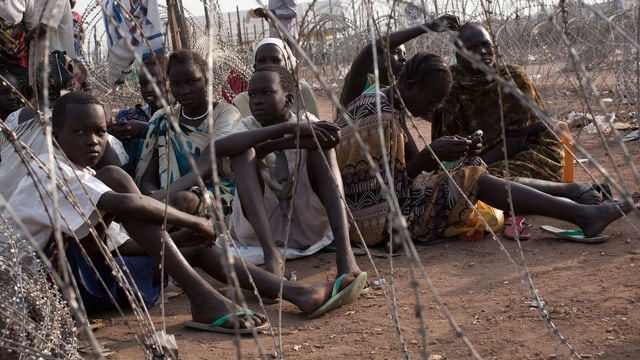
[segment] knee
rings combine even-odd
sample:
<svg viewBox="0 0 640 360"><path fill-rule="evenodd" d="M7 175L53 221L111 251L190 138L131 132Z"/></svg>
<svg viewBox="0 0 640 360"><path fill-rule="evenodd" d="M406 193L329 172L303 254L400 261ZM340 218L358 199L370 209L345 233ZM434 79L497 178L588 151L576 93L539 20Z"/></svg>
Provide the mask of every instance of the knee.
<svg viewBox="0 0 640 360"><path fill-rule="evenodd" d="M188 191L182 191L172 194L169 198L169 204L173 207L181 211L191 214L197 215L201 213L202 201L197 195L192 192Z"/></svg>
<svg viewBox="0 0 640 360"><path fill-rule="evenodd" d="M100 169L96 172L96 177L104 183L109 187L115 191L119 193L135 193L139 192L139 191L133 180L124 170L117 166L112 165L108 165Z"/></svg>
<svg viewBox="0 0 640 360"><path fill-rule="evenodd" d="M251 161L255 159L256 155L256 152L254 148L250 148L243 152L230 157L232 168L233 166L233 168L235 172L236 168Z"/></svg>

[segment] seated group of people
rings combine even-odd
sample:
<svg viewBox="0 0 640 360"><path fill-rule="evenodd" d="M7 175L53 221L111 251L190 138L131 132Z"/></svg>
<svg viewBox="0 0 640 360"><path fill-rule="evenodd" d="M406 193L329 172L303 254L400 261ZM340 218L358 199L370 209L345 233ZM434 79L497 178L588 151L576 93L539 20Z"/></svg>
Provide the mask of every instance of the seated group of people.
<svg viewBox="0 0 640 360"><path fill-rule="evenodd" d="M224 250L212 245L217 237L213 224L228 223L231 237L241 243L263 247L266 270L235 260L234 265L240 287L251 289L254 283L262 298L288 300L311 318L353 301L367 289L367 274L358 267L350 243L385 244L393 236L402 238L405 229L413 241L423 242L440 237L447 226L467 220L477 199L499 209L509 210L507 183L511 181L511 198L516 212L554 217L578 225L586 237L600 234L607 225L632 209L630 204L596 202L589 186L551 182L561 178L563 159L560 145L531 110L506 93L501 105L495 98L477 102L478 93L496 93L497 85L484 77L483 66L508 72L519 89L541 105L531 82L521 68L496 66L489 34L479 25L471 24L458 28L457 19L447 16L398 36L394 34L362 50L347 77L341 101L345 107L335 123L317 120L317 108L310 89L305 90L294 80L295 57L279 39L265 39L255 47L255 69L245 94L238 95L233 105L207 100L206 62L194 51L176 51L169 56L166 66L148 63L140 79L141 93L147 105L120 112L114 124L99 101L89 93L73 92L56 99L51 116L53 134L59 146L51 165L47 152L36 158L8 202L15 215L27 228L15 227L18 232L29 232L49 257L59 256L59 245L52 235L53 223L61 224L69 266L77 279L84 303L102 307L111 305L110 291L78 275L89 269L83 253L99 264L116 248L125 264L148 263L133 274L147 306L155 302L162 281L156 271L163 255L165 270L184 290L191 302L192 326L222 332L248 332L267 329L266 316L243 308L222 296L192 269L197 266L220 281L228 280ZM371 88L362 64L373 64L371 46L376 46L379 56L426 31L426 27L434 31L459 30L458 64L451 67L437 54L418 53L407 60L402 49L392 51L397 61L380 61L388 76L387 87ZM336 248L337 277L333 282L308 285L287 280L283 256L276 247L306 248L326 237L332 238ZM407 126L407 114L437 122L432 143L419 150ZM108 132L121 140L130 160L125 164L113 159ZM165 72L175 104L166 108L160 104ZM499 133L500 105L509 107L505 145ZM50 167L55 169L63 191L46 192ZM211 198L229 205L209 219ZM505 179L503 146L507 149L509 179ZM486 135L480 139L468 136L479 128ZM104 278L113 278L111 270L98 268ZM448 170L440 168L439 160L453 162ZM403 214L407 228L393 214ZM120 293L115 300L126 301Z"/></svg>

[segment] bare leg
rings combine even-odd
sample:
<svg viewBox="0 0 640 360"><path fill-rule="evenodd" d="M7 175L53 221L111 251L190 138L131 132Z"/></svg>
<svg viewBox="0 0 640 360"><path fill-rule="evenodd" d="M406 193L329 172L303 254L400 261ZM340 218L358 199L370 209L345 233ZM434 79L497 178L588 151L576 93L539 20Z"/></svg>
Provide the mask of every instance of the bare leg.
<svg viewBox="0 0 640 360"><path fill-rule="evenodd" d="M121 219L123 224L133 239L137 242L160 264L162 245L161 240L164 236L167 240L164 251L164 261L166 272L175 279L188 296L191 304L191 311L193 320L198 322L209 323L230 312L240 311L242 309L221 295L208 283L197 274L170 239L167 233L163 231L160 225ZM96 176L117 192L139 193L138 189L131 178L122 170L116 167L108 167L100 170ZM252 317L240 319L239 327L244 328L261 325L267 319L262 315L257 314ZM234 322L228 321L223 326L234 328Z"/></svg>
<svg viewBox="0 0 640 360"><path fill-rule="evenodd" d="M313 285L306 285L296 282L284 281L282 298L292 303L305 313L312 313L331 297L333 282L322 283ZM267 298L278 298L281 279L275 275L251 264L247 264L248 274L237 258L233 265L239 281L241 288L252 290L253 286L249 280L252 278L260 295ZM228 270L223 266L222 255L222 250L216 247L210 248L199 246L198 247L186 248L181 249L185 257L193 267L199 267L216 279L223 282L227 281L226 274ZM341 290L352 282L357 274L352 272L347 275L339 286Z"/></svg>
<svg viewBox="0 0 640 360"><path fill-rule="evenodd" d="M548 194L550 195L564 197L579 203L587 205L596 205L601 203L601 198L597 190L593 188L591 184L585 182L575 183L559 183L550 181L527 178L518 178L515 182L528 186Z"/></svg>
<svg viewBox="0 0 640 360"><path fill-rule="evenodd" d="M599 234L613 221L623 216L614 202L600 205L583 205L562 197L557 197L518 183L511 183L511 192L513 199L513 205L516 212L545 216L570 222L580 227L586 236L594 236ZM494 207L507 211L509 210L509 205L507 189L507 181L490 175L485 175L479 180L478 199ZM620 207L626 214L632 210L630 204L622 203Z"/></svg>
<svg viewBox="0 0 640 360"><path fill-rule="evenodd" d="M273 239L264 203L264 188L259 171L258 162L254 149L251 149L244 153L231 158L233 168L236 178L243 181L236 181L236 191L241 202L244 215L252 225L262 247L265 259L265 268L270 272L279 276L284 275L284 259L277 249Z"/></svg>
<svg viewBox="0 0 640 360"><path fill-rule="evenodd" d="M331 149L322 152L315 150L308 150L307 169L310 181L313 189L320 199L326 210L333 235L336 248L336 261L338 274L353 273L361 273L351 247L349 236L349 228L346 210L341 198L344 193L340 173L337 164L335 150ZM323 156L323 152L331 169L327 169ZM339 193L336 189L334 185L334 178L338 185Z"/></svg>
<svg viewBox="0 0 640 360"><path fill-rule="evenodd" d="M202 215L201 212L201 202L197 195L189 191L180 191L173 194L169 196L169 205L181 211L198 216Z"/></svg>

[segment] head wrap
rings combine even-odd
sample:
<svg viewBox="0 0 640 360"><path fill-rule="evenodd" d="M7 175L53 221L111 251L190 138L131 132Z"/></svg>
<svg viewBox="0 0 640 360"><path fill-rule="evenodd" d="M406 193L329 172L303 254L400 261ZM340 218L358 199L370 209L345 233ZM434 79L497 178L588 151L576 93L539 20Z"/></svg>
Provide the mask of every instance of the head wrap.
<svg viewBox="0 0 640 360"><path fill-rule="evenodd" d="M280 49L283 54L285 61L285 66L288 70L293 72L297 64L297 60L293 54L291 50L281 39L277 38L264 38L254 46L254 63L259 48L265 45L269 44L274 45Z"/></svg>

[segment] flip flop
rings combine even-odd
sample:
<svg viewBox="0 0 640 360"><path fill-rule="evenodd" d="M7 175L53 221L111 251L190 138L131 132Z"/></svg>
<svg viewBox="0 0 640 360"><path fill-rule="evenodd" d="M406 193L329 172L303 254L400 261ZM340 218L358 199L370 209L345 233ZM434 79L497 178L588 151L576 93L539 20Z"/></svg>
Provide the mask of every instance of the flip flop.
<svg viewBox="0 0 640 360"><path fill-rule="evenodd" d="M184 326L204 331L211 332L233 334L252 334L254 330L257 332L265 331L269 329L269 324L265 323L257 327L245 328L228 328L220 326L235 316L240 317L254 316L254 313L251 309L246 311L240 311L224 315L209 324L192 321L188 321L184 322Z"/></svg>
<svg viewBox="0 0 640 360"><path fill-rule="evenodd" d="M530 239L530 232L527 228L531 228L531 225L527 223L525 218L521 217L507 217L504 222L505 226L503 234L506 239L512 240L516 240L516 231L518 235L519 233L519 238L522 242Z"/></svg>
<svg viewBox="0 0 640 360"><path fill-rule="evenodd" d="M313 313L306 315L310 319L318 317L332 310L351 303L357 299L365 285L367 278L367 272L361 272L349 285L342 290L338 292L341 283L343 279L347 274L344 274L340 276L335 280L331 298Z"/></svg>
<svg viewBox="0 0 640 360"><path fill-rule="evenodd" d="M608 235L599 235L591 237L586 237L581 230L571 230L559 228L553 226L547 225L541 225L540 229L544 232L552 234L564 239L576 242L583 243L599 243L604 242L608 240Z"/></svg>

